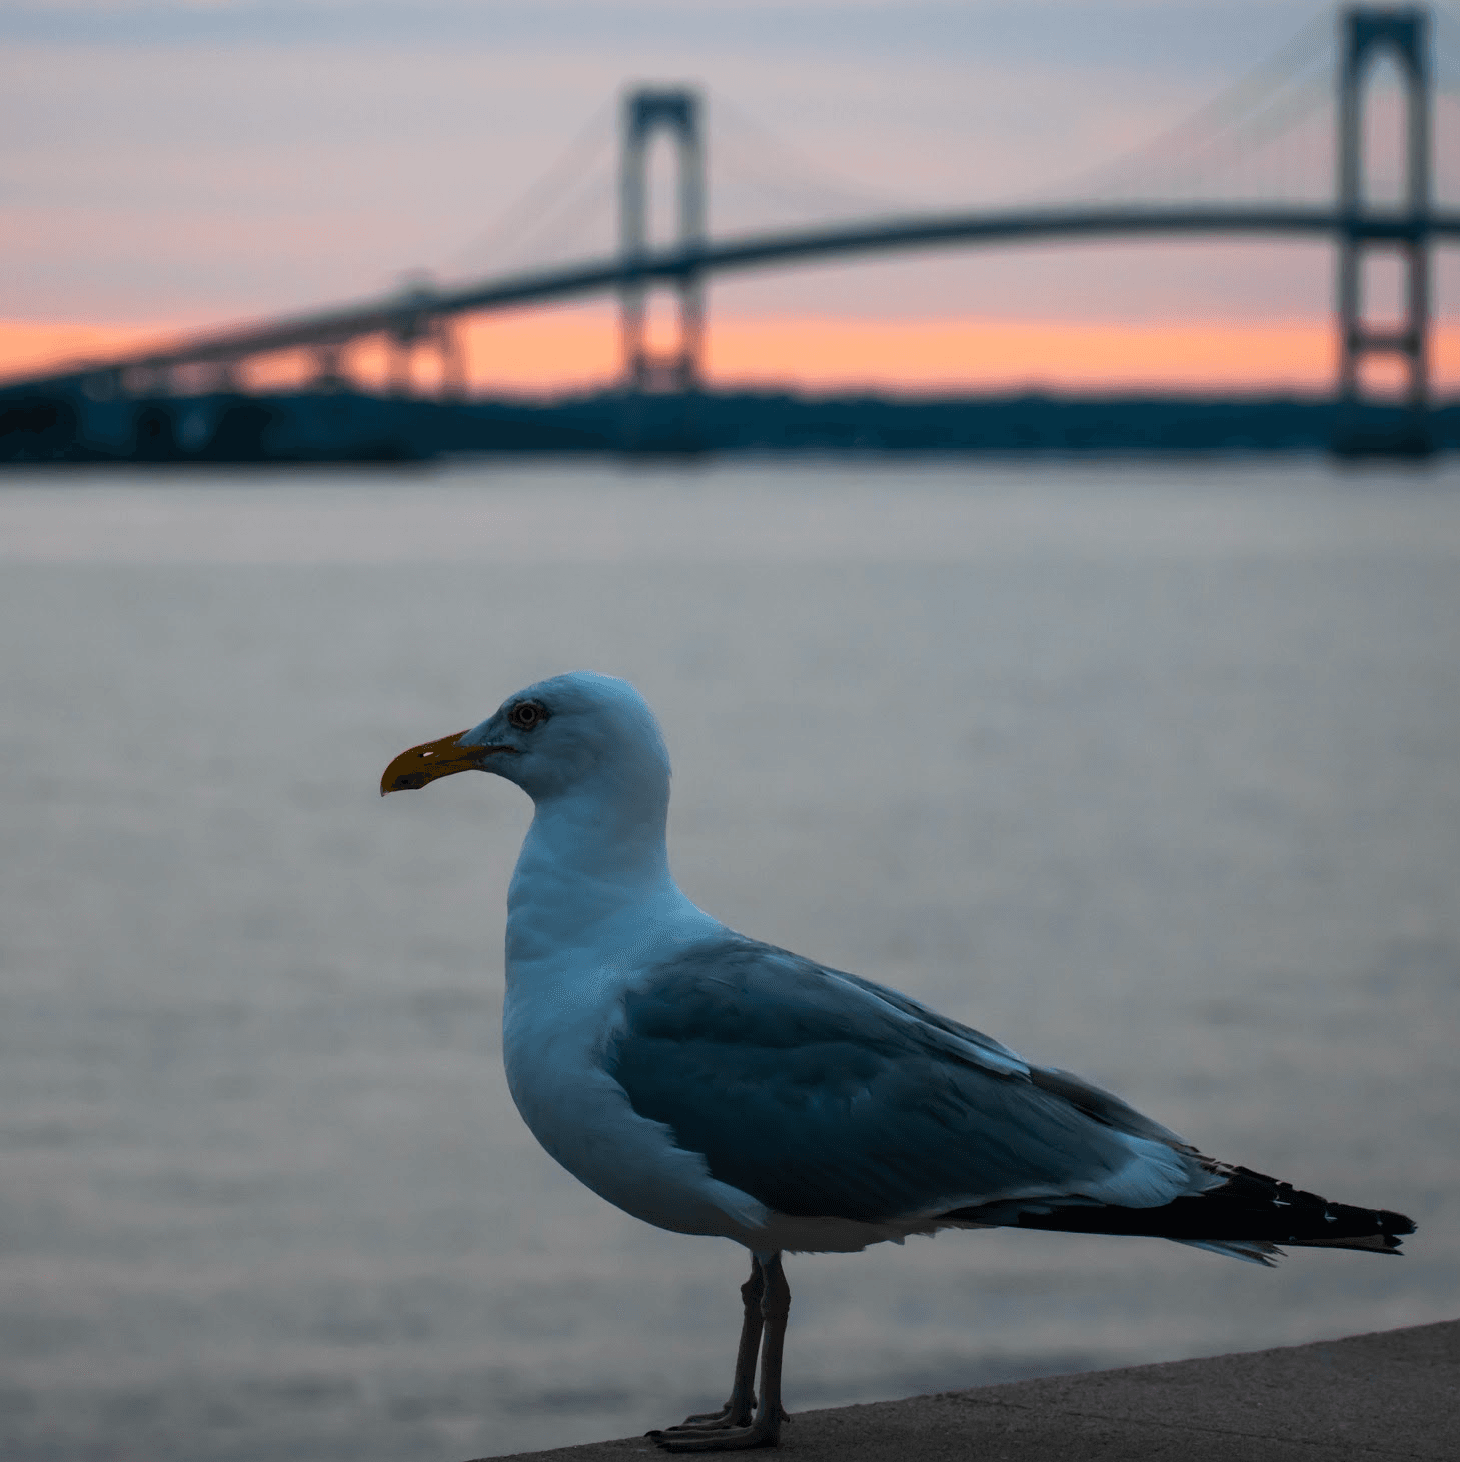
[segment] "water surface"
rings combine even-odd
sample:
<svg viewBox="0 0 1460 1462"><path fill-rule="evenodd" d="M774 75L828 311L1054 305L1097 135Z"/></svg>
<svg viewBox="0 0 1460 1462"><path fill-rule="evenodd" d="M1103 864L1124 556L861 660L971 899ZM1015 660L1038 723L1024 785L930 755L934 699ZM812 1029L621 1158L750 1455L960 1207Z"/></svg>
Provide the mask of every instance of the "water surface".
<svg viewBox="0 0 1460 1462"><path fill-rule="evenodd" d="M1320 466L945 465L469 468L431 475L14 475L0 489L0 736L7 778L0 846L0 1449L8 1459L173 1462L438 1462L634 1432L724 1399L745 1261L729 1243L656 1233L602 1204L541 1154L510 1106L498 1059L503 898L528 806L505 782L467 777L381 802L378 773L401 748L474 723L526 681L581 665L630 676L660 712L677 766L670 847L685 890L733 926L913 992L1039 1060L1085 1072L1211 1151L1342 1199L1401 1207L1423 1225L1405 1260L1300 1251L1274 1273L1155 1241L957 1233L851 1256L795 1258L786 1392L793 1410L1067 1368L1213 1353L1454 1317L1460 1307L1460 1074L1460 472L1338 475Z"/></svg>

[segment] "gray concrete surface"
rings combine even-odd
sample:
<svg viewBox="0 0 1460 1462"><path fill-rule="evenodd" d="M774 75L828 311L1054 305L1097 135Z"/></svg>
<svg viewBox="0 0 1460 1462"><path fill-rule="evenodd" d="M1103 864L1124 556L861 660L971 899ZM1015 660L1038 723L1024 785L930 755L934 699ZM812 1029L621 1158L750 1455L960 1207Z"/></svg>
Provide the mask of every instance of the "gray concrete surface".
<svg viewBox="0 0 1460 1462"><path fill-rule="evenodd" d="M807 1462L942 1462L946 1459L976 1459L980 1462L1283 1462L1315 1462L1351 1458L1460 1459L1460 1320L1289 1348L1026 1381L896 1401L795 1414L784 1432L780 1453ZM579 1462L663 1455L640 1437L518 1456Z"/></svg>

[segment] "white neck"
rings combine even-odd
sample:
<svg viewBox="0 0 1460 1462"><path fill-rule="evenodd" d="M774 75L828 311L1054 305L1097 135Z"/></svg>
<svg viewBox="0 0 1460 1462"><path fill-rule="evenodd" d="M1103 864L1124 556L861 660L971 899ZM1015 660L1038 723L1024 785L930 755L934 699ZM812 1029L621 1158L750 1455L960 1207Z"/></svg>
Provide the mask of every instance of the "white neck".
<svg viewBox="0 0 1460 1462"><path fill-rule="evenodd" d="M644 914L689 905L669 874L665 836L669 789L627 785L609 786L596 783L539 801L515 868L508 895L507 950L508 982L542 959L558 963L566 953L595 944L602 950L616 922L623 921L625 930L641 925Z"/></svg>

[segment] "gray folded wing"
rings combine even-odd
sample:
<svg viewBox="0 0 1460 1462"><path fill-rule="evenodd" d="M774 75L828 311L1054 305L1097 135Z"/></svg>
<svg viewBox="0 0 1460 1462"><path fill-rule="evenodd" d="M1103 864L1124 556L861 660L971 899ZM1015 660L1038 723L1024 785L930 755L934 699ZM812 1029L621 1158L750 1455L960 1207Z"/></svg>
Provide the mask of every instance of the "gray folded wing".
<svg viewBox="0 0 1460 1462"><path fill-rule="evenodd" d="M666 1124L680 1147L703 1155L712 1174L786 1215L888 1221L1025 1197L1061 1203L1099 1201L1099 1190L1132 1161L1134 1138L1192 1152L1179 1139L1117 1099L1068 1074L1032 1068L1001 1044L892 991L742 936L728 935L699 945L655 969L629 993L605 1063L639 1115Z"/></svg>

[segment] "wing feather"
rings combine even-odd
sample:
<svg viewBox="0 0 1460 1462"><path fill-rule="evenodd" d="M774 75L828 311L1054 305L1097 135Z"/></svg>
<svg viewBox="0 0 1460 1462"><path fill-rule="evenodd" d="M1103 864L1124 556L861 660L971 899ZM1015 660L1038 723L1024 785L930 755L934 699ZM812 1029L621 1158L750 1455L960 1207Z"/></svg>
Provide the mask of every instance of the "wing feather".
<svg viewBox="0 0 1460 1462"><path fill-rule="evenodd" d="M626 996L621 1023L607 1054L607 1067L640 1115L670 1127L679 1146L703 1155L711 1173L785 1215L879 1222L1019 1198L1098 1203L1119 1189L1131 1167L1144 1164L1136 1188L1150 1202L1164 1202L1181 1190L1188 1174L1173 1135L1106 1093L1063 1073L1039 1073L996 1041L889 990L750 939L732 935L693 948L654 970Z"/></svg>

